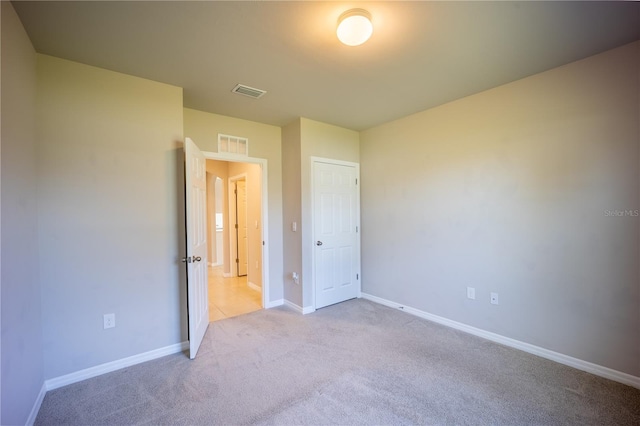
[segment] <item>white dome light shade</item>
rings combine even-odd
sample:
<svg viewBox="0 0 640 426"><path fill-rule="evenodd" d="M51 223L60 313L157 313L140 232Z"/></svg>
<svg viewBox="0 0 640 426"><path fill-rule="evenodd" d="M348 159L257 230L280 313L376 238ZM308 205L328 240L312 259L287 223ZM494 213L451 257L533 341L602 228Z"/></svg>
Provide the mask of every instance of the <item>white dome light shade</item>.
<svg viewBox="0 0 640 426"><path fill-rule="evenodd" d="M337 35L339 40L344 44L350 46L357 46L362 44L368 40L371 36L373 31L370 14L366 10L360 9L351 9L342 14L338 21Z"/></svg>

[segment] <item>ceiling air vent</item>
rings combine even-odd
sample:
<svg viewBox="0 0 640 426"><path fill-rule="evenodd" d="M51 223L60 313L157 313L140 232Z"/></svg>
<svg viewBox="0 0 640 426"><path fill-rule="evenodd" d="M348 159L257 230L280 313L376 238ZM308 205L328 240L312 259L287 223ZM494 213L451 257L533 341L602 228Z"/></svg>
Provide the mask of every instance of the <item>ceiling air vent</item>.
<svg viewBox="0 0 640 426"><path fill-rule="evenodd" d="M255 88L254 88L240 84L238 84L233 88L232 92L253 98L257 99L263 96L267 91Z"/></svg>

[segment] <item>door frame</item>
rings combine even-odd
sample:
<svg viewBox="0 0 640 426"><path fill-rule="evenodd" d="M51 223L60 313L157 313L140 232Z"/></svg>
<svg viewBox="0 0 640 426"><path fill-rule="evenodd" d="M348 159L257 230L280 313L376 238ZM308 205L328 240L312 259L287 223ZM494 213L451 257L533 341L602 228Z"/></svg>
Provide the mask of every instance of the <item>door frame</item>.
<svg viewBox="0 0 640 426"><path fill-rule="evenodd" d="M309 247L312 247L311 266L312 300L312 305L314 312L316 309L316 259L314 248L316 240L315 227L316 222L315 211L315 192L316 188L315 179L315 163L321 163L342 166L354 167L357 181L356 200L356 225L358 229L356 239L356 253L357 267L359 279L357 281L357 297L361 299L362 295L361 250L361 229L360 206L360 164L354 162L325 158L323 157L311 156L310 159L311 166L310 171L310 186L311 198L310 202L311 210L311 239L308 241Z"/></svg>
<svg viewBox="0 0 640 426"><path fill-rule="evenodd" d="M236 189L235 185L237 181L245 181L245 183L248 187L248 176L246 172L238 175L228 177L228 192L229 198L228 202L229 210L228 214L229 214L230 221L233 216L235 222L237 219L237 196L234 192ZM233 252L237 259L238 241L238 230L235 228L235 238L229 238L229 243L230 257ZM239 276L238 272L239 266L237 262L233 262L230 260L230 276L235 277ZM234 263L236 264L235 274L231 272L231 267ZM247 268L249 265L249 254L247 250ZM231 201L233 193L234 204Z"/></svg>
<svg viewBox="0 0 640 426"><path fill-rule="evenodd" d="M269 272L270 268L269 259L269 243L268 230L269 226L268 209L268 163L267 159L251 157L246 157L232 154L207 151L201 151L206 159L230 162L257 164L261 166L262 175L261 176L261 213L262 259L262 308L265 309L271 307L269 295L270 291L269 280Z"/></svg>

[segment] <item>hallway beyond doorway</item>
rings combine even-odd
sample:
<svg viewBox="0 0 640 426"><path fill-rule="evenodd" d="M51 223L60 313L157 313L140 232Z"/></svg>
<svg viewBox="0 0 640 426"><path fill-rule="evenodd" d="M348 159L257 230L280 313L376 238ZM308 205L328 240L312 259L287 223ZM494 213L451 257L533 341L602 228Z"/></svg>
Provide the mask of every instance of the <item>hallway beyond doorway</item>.
<svg viewBox="0 0 640 426"><path fill-rule="evenodd" d="M247 285L247 276L225 278L223 275L222 266L208 267L209 313L209 321L211 322L236 316L262 309L261 292L254 290Z"/></svg>

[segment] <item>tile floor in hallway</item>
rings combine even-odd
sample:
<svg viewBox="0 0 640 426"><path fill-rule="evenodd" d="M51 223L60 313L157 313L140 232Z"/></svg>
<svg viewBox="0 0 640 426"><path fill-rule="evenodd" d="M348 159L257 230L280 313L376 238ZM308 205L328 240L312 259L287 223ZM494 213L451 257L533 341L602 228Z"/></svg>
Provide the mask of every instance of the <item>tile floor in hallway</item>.
<svg viewBox="0 0 640 426"><path fill-rule="evenodd" d="M236 277L224 278L223 273L222 266L208 267L209 310L209 321L215 321L244 314L262 309L262 296L260 292L251 288L247 285L247 277Z"/></svg>

